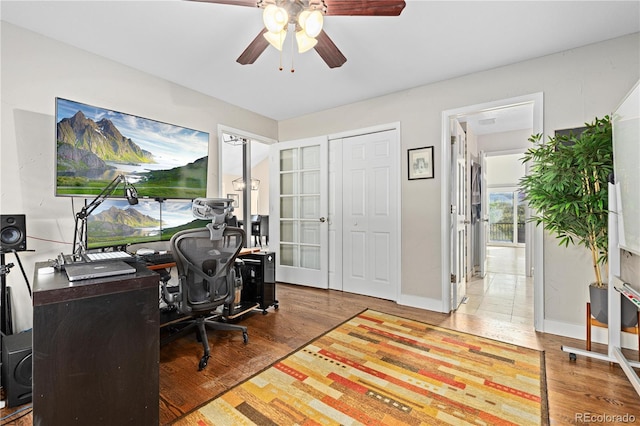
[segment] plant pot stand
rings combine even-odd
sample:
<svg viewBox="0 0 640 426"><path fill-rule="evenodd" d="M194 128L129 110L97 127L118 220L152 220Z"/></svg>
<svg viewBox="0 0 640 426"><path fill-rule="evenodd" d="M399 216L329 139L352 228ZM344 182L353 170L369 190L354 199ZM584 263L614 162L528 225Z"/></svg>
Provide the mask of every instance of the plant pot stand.
<svg viewBox="0 0 640 426"><path fill-rule="evenodd" d="M591 315L591 305L588 301L586 304L586 316L587 320L586 331L586 350L591 352L591 327L595 326L603 328L608 328L608 325L597 320ZM638 320L635 327L622 327L621 331L637 335L639 348L638 353L638 358L640 362L640 310L637 311ZM610 362L612 364L614 363Z"/></svg>

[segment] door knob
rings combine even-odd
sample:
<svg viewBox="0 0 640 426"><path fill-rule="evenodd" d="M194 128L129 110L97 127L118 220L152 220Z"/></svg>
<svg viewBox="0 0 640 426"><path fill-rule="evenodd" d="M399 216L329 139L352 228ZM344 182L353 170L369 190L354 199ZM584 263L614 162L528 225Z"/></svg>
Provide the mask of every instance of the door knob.
<svg viewBox="0 0 640 426"><path fill-rule="evenodd" d="M319 218L320 222L324 222L323 223L327 220L326 219L325 217L321 217Z"/></svg>

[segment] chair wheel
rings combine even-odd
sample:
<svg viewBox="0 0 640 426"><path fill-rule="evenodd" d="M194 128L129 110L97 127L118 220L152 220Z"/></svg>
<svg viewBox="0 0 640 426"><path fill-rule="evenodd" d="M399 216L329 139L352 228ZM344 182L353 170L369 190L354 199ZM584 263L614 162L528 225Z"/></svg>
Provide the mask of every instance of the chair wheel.
<svg viewBox="0 0 640 426"><path fill-rule="evenodd" d="M248 334L245 332L243 332L243 340L244 344L247 344L248 342Z"/></svg>
<svg viewBox="0 0 640 426"><path fill-rule="evenodd" d="M207 355L204 355L201 359L199 363L199 371L203 370L207 365L208 363L208 359L211 357Z"/></svg>
<svg viewBox="0 0 640 426"><path fill-rule="evenodd" d="M575 353L570 353L569 355L569 359L572 361L576 361L577 357Z"/></svg>

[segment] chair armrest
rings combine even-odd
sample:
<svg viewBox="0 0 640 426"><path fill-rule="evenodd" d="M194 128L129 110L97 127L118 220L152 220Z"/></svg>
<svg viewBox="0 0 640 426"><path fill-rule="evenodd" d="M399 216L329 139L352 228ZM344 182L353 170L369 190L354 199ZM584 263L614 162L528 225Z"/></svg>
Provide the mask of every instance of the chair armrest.
<svg viewBox="0 0 640 426"><path fill-rule="evenodd" d="M184 276L179 277L179 282L178 291L172 291L167 284L168 280L161 279L162 291L163 298L165 302L169 305L175 305L182 301L182 293L181 289ZM175 285L171 287L176 288Z"/></svg>

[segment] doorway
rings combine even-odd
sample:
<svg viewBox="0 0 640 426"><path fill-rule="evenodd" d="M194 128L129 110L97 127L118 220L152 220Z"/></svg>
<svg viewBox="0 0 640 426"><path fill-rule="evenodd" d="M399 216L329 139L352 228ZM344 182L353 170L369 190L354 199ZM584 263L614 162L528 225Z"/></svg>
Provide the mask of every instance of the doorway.
<svg viewBox="0 0 640 426"><path fill-rule="evenodd" d="M485 318L489 318L503 322L533 327L534 312L533 287L533 278L525 276L524 257L524 247L501 245L487 245L487 274L483 277L475 276L470 278L467 284L467 302L461 305L456 312Z"/></svg>
<svg viewBox="0 0 640 426"><path fill-rule="evenodd" d="M526 129L527 134L542 133L542 93L538 93L489 103L469 106L443 112L443 147L453 142L452 122L456 121L462 124L465 130L467 140L466 157L469 165L473 158L478 158L480 151L505 154L521 154L525 148L511 145L509 139L517 128ZM442 204L443 208L442 223L443 234L442 245L442 252L451 254L443 260L442 290L443 294L443 311L448 312L458 310L462 305L456 302L464 302L469 299L459 297L454 298L452 279L455 264L452 250L455 244L452 224L459 219L453 217L453 202L458 194L453 187L454 180L452 151L443 150L441 175L444 187L450 190L442 192ZM526 273L536 272L532 280L533 323L537 330L542 325L543 313L542 278L542 231L529 223L525 227L525 240L524 259L527 264ZM488 134L487 129L495 125L512 127L498 127L502 136L483 144L480 135ZM462 258L460 267L467 271L473 270L471 263L471 247L467 246L466 254ZM471 235L471 208L466 216L466 235ZM523 110L527 112L528 125L517 122L517 115L522 116ZM488 207L489 199L486 195L484 205ZM479 220L488 219L488 211ZM491 256L492 250L487 250L487 256ZM466 292L467 287L463 285L462 290ZM468 178L471 187L471 173ZM517 223L511 225L518 227Z"/></svg>
<svg viewBox="0 0 640 426"><path fill-rule="evenodd" d="M524 198L524 194L516 187L493 187L489 185L488 221L489 229L487 245L524 247L526 242L526 227L525 214L526 204ZM487 166L491 167L495 166L489 161L487 161Z"/></svg>
<svg viewBox="0 0 640 426"><path fill-rule="evenodd" d="M222 198L228 198L233 200L234 215L240 226L244 228L247 235L246 246L268 244L268 234L264 237L264 231L255 236L255 219L265 217L268 224L269 206L269 146L277 141L268 138L225 126L219 124L218 128L219 166L219 180L218 196ZM266 222L263 220L256 223ZM250 219L245 221L245 217Z"/></svg>

